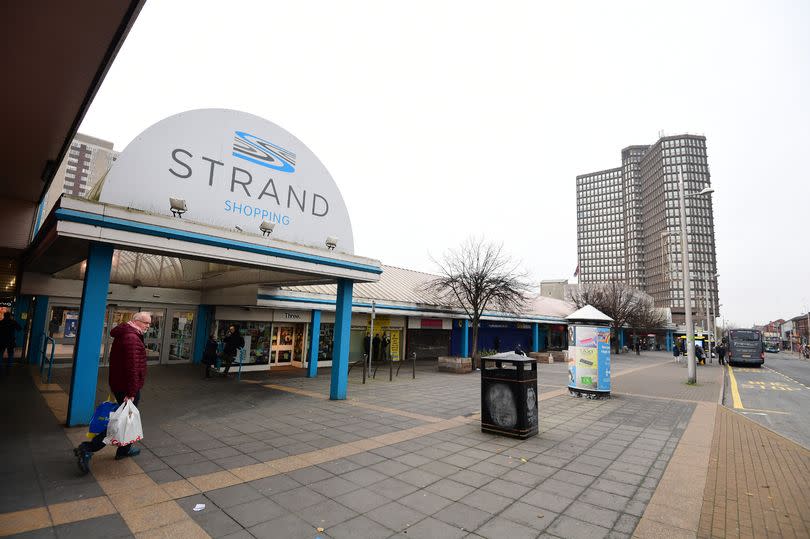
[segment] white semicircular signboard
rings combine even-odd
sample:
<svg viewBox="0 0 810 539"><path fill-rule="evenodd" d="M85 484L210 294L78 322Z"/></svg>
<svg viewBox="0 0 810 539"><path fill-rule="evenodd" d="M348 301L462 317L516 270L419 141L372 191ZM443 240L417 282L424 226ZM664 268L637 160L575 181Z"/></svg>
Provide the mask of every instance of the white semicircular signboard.
<svg viewBox="0 0 810 539"><path fill-rule="evenodd" d="M335 251L353 255L353 237L349 214L338 187L325 167L303 143L281 127L251 114L227 109L202 109L181 113L162 120L145 130L125 148L108 174L100 194L100 201L157 214L172 215L170 198L184 200L187 209L181 217L199 222L229 228L238 227L247 232L262 234L260 227L263 222L272 224L271 238L324 249L328 238L336 238Z"/></svg>

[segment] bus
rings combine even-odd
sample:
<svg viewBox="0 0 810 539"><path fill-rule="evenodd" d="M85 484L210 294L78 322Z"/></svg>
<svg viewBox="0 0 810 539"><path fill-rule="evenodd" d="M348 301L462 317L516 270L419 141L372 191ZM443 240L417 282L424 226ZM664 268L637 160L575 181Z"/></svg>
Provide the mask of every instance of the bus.
<svg viewBox="0 0 810 539"><path fill-rule="evenodd" d="M764 364L765 354L765 350L763 342L762 334L759 330L751 329L735 329L728 331L727 336L728 342L727 359L730 365L735 364L755 365L760 367Z"/></svg>
<svg viewBox="0 0 810 539"><path fill-rule="evenodd" d="M776 337L766 337L764 340L764 348L766 352L771 353L778 353L780 350L780 340Z"/></svg>

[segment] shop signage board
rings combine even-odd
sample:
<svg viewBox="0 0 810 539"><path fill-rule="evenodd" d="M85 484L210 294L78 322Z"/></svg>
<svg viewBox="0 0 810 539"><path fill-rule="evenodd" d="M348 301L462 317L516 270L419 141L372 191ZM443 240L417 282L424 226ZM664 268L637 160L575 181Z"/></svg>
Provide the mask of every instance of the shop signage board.
<svg viewBox="0 0 810 539"><path fill-rule="evenodd" d="M278 322L303 323L310 321L309 313L304 311L279 311L277 310L273 312L273 321Z"/></svg>
<svg viewBox="0 0 810 539"><path fill-rule="evenodd" d="M278 125L248 113L223 109L201 109L181 113L162 120L148 128L131 142L121 154L105 179L99 201L157 214L172 215L169 198L182 199L188 208L181 218L228 228L240 227L245 232L261 234L259 227L264 220L274 225L270 238L326 249L327 237L338 238L334 251L353 255L353 235L348 211L338 187L325 167L303 143Z"/></svg>
<svg viewBox="0 0 810 539"><path fill-rule="evenodd" d="M578 325L569 326L569 389L593 393L610 392L611 387L610 374L610 328Z"/></svg>

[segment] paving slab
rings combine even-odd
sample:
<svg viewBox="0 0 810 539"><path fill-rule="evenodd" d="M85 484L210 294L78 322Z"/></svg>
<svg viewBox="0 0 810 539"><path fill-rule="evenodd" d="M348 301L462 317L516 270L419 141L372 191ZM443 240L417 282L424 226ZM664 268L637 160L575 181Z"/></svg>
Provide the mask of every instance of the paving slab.
<svg viewBox="0 0 810 539"><path fill-rule="evenodd" d="M204 491L196 496L208 501L207 510L189 517L211 535L273 535L312 537L317 527L325 527L322 537L378 537L471 533L471 537L519 536L583 531L592 526L618 537L631 533L683 434L696 404L691 399L667 400L657 396L619 395L615 399L596 401L546 393L540 405L540 435L524 441L481 433L479 423L469 417L480 409L480 375L457 375L420 371L417 380L404 379L362 386L354 375L350 376L351 401L328 401L328 376L258 380L202 382L196 369L176 366L150 370L142 408L146 434L141 475L168 492ZM617 373L633 376L655 371L666 362L644 356L617 360ZM571 519L569 508L587 509L587 517Z"/></svg>

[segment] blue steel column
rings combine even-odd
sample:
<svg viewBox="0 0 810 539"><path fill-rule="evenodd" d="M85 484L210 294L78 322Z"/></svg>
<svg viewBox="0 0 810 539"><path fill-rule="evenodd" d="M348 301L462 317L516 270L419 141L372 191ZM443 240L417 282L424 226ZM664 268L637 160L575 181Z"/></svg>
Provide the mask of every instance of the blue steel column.
<svg viewBox="0 0 810 539"><path fill-rule="evenodd" d="M532 352L536 353L540 351L539 344L539 339L540 335L539 328L539 323L532 323Z"/></svg>
<svg viewBox="0 0 810 539"><path fill-rule="evenodd" d="M311 321L311 331L310 346L308 356L308 360L307 377L312 378L317 377L318 360L319 344L321 317L321 310L312 310Z"/></svg>
<svg viewBox="0 0 810 539"><path fill-rule="evenodd" d="M673 341L672 337L672 333L671 331L667 331L666 338L666 351L671 352L672 350Z"/></svg>
<svg viewBox="0 0 810 539"><path fill-rule="evenodd" d="M619 349L621 350L624 346L624 330L625 329L621 328L618 330L619 332L618 338L619 342Z"/></svg>
<svg viewBox="0 0 810 539"><path fill-rule="evenodd" d="M469 357L469 335L470 323L468 319L464 319L462 323L462 328L460 357Z"/></svg>
<svg viewBox="0 0 810 539"><path fill-rule="evenodd" d="M96 389L98 374L99 359L109 282L113 249L111 245L92 243L89 250L86 266L73 361L73 366L67 415L67 426L85 425L89 423L95 407Z"/></svg>
<svg viewBox="0 0 810 539"><path fill-rule="evenodd" d="M197 364L201 363L208 336L210 332L210 317L212 309L211 305L199 305L197 312L196 319L194 323L194 332L193 363Z"/></svg>
<svg viewBox="0 0 810 539"><path fill-rule="evenodd" d="M334 334L334 342L331 372L330 400L346 400L348 373L348 363L350 340L352 298L353 282L345 279L339 279L337 287L336 312Z"/></svg>
<svg viewBox="0 0 810 539"><path fill-rule="evenodd" d="M35 308L32 321L31 330L31 334L27 357L29 364L39 364L41 357L42 345L44 340L43 335L47 328L47 316L49 297L47 296L39 295L35 297Z"/></svg>

